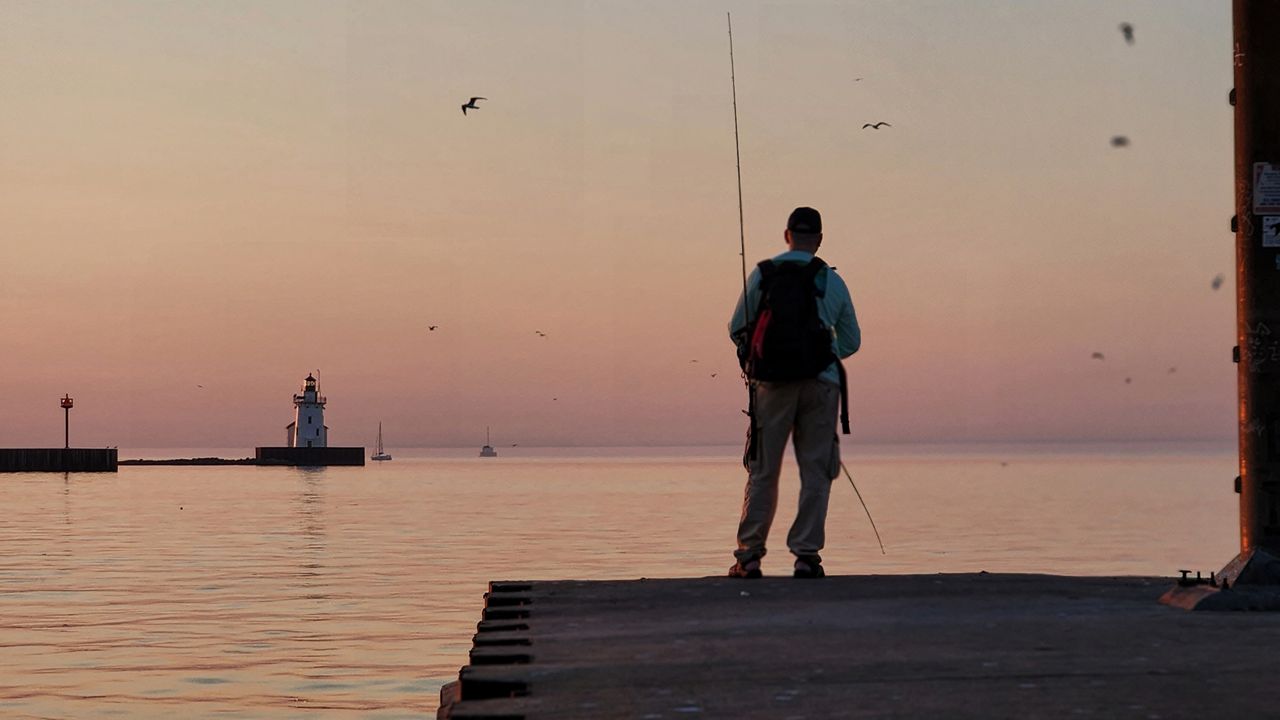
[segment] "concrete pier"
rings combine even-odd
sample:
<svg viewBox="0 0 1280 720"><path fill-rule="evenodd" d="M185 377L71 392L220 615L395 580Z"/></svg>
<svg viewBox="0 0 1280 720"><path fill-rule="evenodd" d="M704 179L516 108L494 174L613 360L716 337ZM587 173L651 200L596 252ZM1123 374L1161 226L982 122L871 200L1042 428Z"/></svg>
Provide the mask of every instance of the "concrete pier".
<svg viewBox="0 0 1280 720"><path fill-rule="evenodd" d="M117 472L117 448L0 448L0 472Z"/></svg>
<svg viewBox="0 0 1280 720"><path fill-rule="evenodd" d="M1260 670L1270 666L1280 645L1280 616L1269 613L1196 613L1171 608L1157 602L1173 579L982 574L955 575L855 576L808 580L778 578L750 581L717 578L637 581L492 583L467 665L442 691L440 717L459 720L561 718L1075 718L1270 717L1280 712Z"/></svg>

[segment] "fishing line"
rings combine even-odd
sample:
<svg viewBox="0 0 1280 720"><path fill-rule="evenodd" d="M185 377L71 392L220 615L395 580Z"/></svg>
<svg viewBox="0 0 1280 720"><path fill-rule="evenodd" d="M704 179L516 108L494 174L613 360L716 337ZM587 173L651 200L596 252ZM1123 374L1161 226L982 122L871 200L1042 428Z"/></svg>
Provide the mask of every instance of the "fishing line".
<svg viewBox="0 0 1280 720"><path fill-rule="evenodd" d="M855 492L869 520L881 549L883 555L887 553L870 512L845 464L841 461L840 466Z"/></svg>

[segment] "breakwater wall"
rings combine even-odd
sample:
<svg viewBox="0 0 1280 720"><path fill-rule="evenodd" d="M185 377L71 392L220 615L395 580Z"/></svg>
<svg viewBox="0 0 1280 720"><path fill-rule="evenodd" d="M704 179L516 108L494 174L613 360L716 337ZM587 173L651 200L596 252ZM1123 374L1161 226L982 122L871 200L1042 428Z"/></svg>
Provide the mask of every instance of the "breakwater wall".
<svg viewBox="0 0 1280 720"><path fill-rule="evenodd" d="M118 461L117 448L0 448L0 472L116 472Z"/></svg>
<svg viewBox="0 0 1280 720"><path fill-rule="evenodd" d="M117 463L122 466L148 466L153 465L176 466L211 466L234 465L259 465L258 461L254 458L242 458L234 459L211 457L199 457L197 458L155 459L129 459L121 460Z"/></svg>

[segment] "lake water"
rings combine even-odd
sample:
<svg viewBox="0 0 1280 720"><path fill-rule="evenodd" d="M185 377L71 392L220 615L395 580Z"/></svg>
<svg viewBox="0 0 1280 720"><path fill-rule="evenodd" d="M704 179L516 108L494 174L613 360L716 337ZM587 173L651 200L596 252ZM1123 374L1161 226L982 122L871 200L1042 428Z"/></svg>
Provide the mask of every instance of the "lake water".
<svg viewBox="0 0 1280 720"><path fill-rule="evenodd" d="M623 449L501 449L502 458L481 460L468 451L392 451L397 459L360 468L124 467L117 475L0 474L0 716L7 718L126 718L434 717L439 687L463 664L490 579L620 578L720 575L729 567L744 478L735 448ZM845 457L889 550L884 556L846 479L836 480L828 524L827 568L833 573L908 573L1004 571L1099 575L1171 575L1180 567L1215 571L1235 554L1238 545L1234 450L1221 446L876 448L846 447ZM766 574L786 574L790 565L784 542L799 485L793 468L786 469ZM123 457L244 456L244 450L121 450Z"/></svg>

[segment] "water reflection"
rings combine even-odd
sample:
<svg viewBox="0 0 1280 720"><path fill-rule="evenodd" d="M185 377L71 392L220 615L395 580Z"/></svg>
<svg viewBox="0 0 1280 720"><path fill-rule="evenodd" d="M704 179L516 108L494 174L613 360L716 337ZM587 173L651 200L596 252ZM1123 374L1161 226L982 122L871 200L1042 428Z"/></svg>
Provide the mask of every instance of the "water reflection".
<svg viewBox="0 0 1280 720"><path fill-rule="evenodd" d="M0 656L5 664L0 715L23 717L248 717L261 718L430 716L439 685L455 676L466 655L487 580L522 578L623 578L719 574L729 565L742 478L734 447L719 457L504 459L498 464L471 459L403 458L380 468L127 468L116 476L52 475L0 478L6 505L0 543ZM882 556L850 487L833 496L828 523L828 570L837 573L1024 571L1093 574L1155 574L1181 566L1213 567L1235 553L1235 498L1202 479L1232 472L1234 456L1062 457L1004 454L866 458L852 451L847 460L884 536L890 555ZM786 527L794 508L783 502L776 525ZM797 480L788 470L782 492L793 494ZM1018 473L1000 469L999 460L1013 460Z"/></svg>
<svg viewBox="0 0 1280 720"><path fill-rule="evenodd" d="M71 522L70 513L70 503L71 481L69 472L63 472L62 511L64 526L70 526Z"/></svg>
<svg viewBox="0 0 1280 720"><path fill-rule="evenodd" d="M302 598L310 600L321 600L327 597L321 590L325 589L324 576L324 560L327 548L324 521L324 502L325 476L322 468L304 468L299 474L300 490L296 503L300 534L302 541L298 557L301 562L299 574L304 592Z"/></svg>

